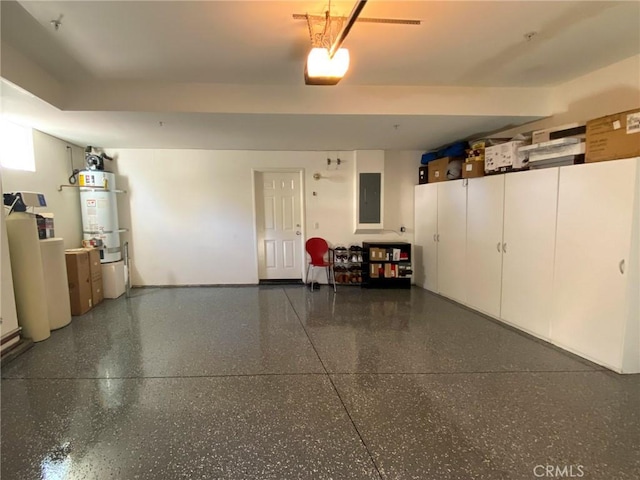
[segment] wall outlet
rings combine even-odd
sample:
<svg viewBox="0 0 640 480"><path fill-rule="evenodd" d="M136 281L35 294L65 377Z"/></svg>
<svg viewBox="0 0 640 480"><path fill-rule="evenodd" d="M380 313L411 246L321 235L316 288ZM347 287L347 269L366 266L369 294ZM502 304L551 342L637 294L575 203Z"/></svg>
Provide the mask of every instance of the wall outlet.
<svg viewBox="0 0 640 480"><path fill-rule="evenodd" d="M402 232L402 233L406 232L406 227L402 226L400 228L400 232Z"/></svg>

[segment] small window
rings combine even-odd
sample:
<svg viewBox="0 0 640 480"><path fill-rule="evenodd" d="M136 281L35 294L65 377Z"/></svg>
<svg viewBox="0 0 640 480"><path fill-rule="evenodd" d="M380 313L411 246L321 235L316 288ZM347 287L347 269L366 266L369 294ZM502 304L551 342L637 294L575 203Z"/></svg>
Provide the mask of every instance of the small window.
<svg viewBox="0 0 640 480"><path fill-rule="evenodd" d="M33 131L30 127L26 127L12 123L0 118L0 164L3 168L35 172L35 163L33 143Z"/></svg>

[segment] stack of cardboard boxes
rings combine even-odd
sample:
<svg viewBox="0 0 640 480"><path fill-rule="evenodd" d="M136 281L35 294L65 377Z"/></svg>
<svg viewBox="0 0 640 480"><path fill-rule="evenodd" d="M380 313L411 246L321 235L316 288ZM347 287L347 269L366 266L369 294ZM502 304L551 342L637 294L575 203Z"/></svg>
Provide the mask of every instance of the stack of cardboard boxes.
<svg viewBox="0 0 640 480"><path fill-rule="evenodd" d="M594 119L586 122L558 126L532 132L531 139L520 136L510 140L498 138L472 141L466 151L467 156L462 167L462 178L472 178L492 174L531 169L555 167L636 157L640 155L640 108ZM461 159L452 157L445 157L429 161L426 166L420 166L419 183L431 183L460 178L456 173L458 169L451 166Z"/></svg>
<svg viewBox="0 0 640 480"><path fill-rule="evenodd" d="M72 315L81 315L87 312L103 301L102 271L99 250L91 248L81 248L77 249L66 250L66 263Z"/></svg>
<svg viewBox="0 0 640 480"><path fill-rule="evenodd" d="M484 176L485 154L485 149L487 145L487 141L483 140L479 140L470 142L470 148L467 152L467 156L462 169L462 178L475 178Z"/></svg>

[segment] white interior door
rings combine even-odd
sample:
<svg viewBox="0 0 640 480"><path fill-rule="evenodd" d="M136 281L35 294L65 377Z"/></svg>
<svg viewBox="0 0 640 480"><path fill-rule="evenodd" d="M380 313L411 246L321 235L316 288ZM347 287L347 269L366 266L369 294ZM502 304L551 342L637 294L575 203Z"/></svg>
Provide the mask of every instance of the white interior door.
<svg viewBox="0 0 640 480"><path fill-rule="evenodd" d="M438 292L437 272L437 184L425 184L415 186L415 220L414 227L415 231L414 252L414 265L416 269L416 281L419 286L434 292Z"/></svg>
<svg viewBox="0 0 640 480"><path fill-rule="evenodd" d="M258 239L259 277L262 280L289 279L301 279L303 259L302 235L301 189L299 172L256 172L256 215Z"/></svg>
<svg viewBox="0 0 640 480"><path fill-rule="evenodd" d="M617 370L621 369L624 328L629 310L627 299L627 284L630 266L631 238L637 160L631 159L560 168L556 249L554 275L553 308L551 323L551 341L587 356L604 365Z"/></svg>
<svg viewBox="0 0 640 480"><path fill-rule="evenodd" d="M462 303L466 301L465 287L466 225L466 194L467 190L462 180L455 180L437 183L438 197L437 206L438 232L437 236L438 240L437 256L438 260L438 289L441 294Z"/></svg>
<svg viewBox="0 0 640 480"><path fill-rule="evenodd" d="M500 311L502 276L502 241L503 229L504 175L495 175L486 177L469 179L467 190L467 236L466 259L466 300L469 306L495 317L499 317Z"/></svg>
<svg viewBox="0 0 640 480"><path fill-rule="evenodd" d="M503 269L501 319L545 339L549 338L553 276L554 255L556 232L556 218L558 187L558 168L551 168L524 172L515 172L505 175L504 230L503 236L507 251L503 254Z"/></svg>

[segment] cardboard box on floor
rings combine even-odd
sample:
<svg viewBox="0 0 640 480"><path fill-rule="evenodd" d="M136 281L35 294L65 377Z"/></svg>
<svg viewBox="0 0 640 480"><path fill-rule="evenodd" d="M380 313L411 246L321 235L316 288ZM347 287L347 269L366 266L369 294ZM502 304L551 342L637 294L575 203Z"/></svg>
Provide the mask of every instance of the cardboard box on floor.
<svg viewBox="0 0 640 480"><path fill-rule="evenodd" d="M81 315L89 311L93 305L91 278L88 252L83 249L74 249L65 251L65 257L69 287L69 291L72 315Z"/></svg>
<svg viewBox="0 0 640 480"><path fill-rule="evenodd" d="M100 259L100 250L93 248L85 248L89 257L89 267L91 278L92 301L94 307L103 301L104 297L102 274L102 267Z"/></svg>
<svg viewBox="0 0 640 480"><path fill-rule="evenodd" d="M587 163L620 159L640 156L640 108L594 119L587 122L586 137L586 148L585 159Z"/></svg>

